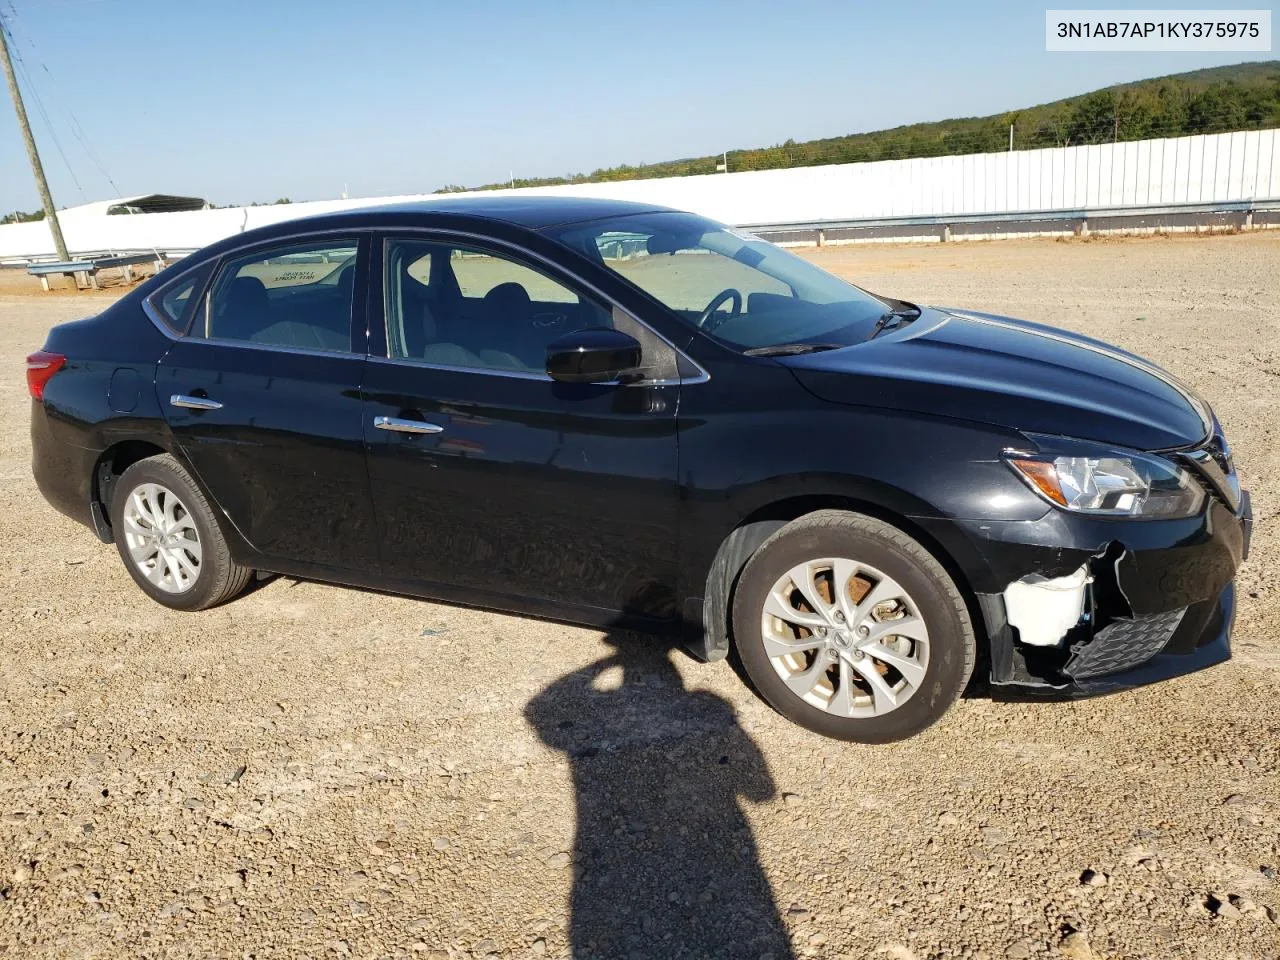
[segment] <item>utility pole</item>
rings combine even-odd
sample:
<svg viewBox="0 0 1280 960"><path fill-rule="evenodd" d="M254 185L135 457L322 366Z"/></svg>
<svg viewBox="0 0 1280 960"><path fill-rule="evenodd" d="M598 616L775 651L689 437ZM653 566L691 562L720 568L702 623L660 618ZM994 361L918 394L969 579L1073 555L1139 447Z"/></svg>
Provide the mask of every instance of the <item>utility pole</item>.
<svg viewBox="0 0 1280 960"><path fill-rule="evenodd" d="M59 260L66 263L70 258L34 139L15 75L8 46L7 29L0 20L0 57L2 61L6 79L43 206L46 221L49 226Z"/></svg>

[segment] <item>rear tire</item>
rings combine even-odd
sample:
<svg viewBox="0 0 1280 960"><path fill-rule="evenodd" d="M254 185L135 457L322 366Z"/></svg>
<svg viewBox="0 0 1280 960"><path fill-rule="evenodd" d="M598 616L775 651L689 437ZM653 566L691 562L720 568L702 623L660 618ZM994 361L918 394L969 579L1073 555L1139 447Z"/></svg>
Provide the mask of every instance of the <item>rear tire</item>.
<svg viewBox="0 0 1280 960"><path fill-rule="evenodd" d="M228 601L244 589L254 571L234 563L211 506L184 466L171 455L164 454L141 460L127 468L114 485L110 515L115 542L124 565L143 592L162 605L186 612L206 609Z"/></svg>
<svg viewBox="0 0 1280 960"><path fill-rule="evenodd" d="M788 523L762 544L745 566L733 597L733 639L743 666L762 697L786 718L823 736L867 743L884 743L912 737L939 719L963 691L975 666L976 642L966 603L953 581L935 557L904 532L882 521L846 511L822 510Z"/></svg>

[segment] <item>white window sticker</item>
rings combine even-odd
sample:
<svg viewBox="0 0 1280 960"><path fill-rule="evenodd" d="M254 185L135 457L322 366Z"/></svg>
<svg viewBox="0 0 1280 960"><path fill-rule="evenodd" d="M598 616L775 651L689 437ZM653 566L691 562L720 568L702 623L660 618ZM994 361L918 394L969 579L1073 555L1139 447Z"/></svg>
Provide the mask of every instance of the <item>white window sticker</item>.
<svg viewBox="0 0 1280 960"><path fill-rule="evenodd" d="M1271 10L1046 10L1046 51L1162 52L1169 51L1233 51L1266 52L1271 50Z"/></svg>

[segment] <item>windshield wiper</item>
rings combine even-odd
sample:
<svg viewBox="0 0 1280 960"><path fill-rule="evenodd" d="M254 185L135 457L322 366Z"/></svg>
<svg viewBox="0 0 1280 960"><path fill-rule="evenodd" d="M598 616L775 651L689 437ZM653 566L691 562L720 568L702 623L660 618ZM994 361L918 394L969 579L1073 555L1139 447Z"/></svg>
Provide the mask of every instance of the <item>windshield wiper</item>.
<svg viewBox="0 0 1280 960"><path fill-rule="evenodd" d="M871 332L866 339L872 339L889 326L908 323L918 318L921 314L921 309L916 305L900 301L904 305L897 309L886 312L877 320Z"/></svg>
<svg viewBox="0 0 1280 960"><path fill-rule="evenodd" d="M823 343L797 342L791 343L753 348L744 351L744 355L754 357L770 357L798 355L842 348L849 345L841 343Z"/></svg>

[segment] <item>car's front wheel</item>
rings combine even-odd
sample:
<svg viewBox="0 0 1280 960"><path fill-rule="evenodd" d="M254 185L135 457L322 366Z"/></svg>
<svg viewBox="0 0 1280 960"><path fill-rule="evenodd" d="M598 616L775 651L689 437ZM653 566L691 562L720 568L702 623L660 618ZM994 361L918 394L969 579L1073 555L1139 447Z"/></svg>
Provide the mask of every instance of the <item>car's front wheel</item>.
<svg viewBox="0 0 1280 960"><path fill-rule="evenodd" d="M823 510L792 521L763 543L745 566L733 596L734 641L742 663L761 695L784 716L819 734L846 740L876 743L909 738L937 720L962 693L974 667L976 643L966 603L950 577L934 556L901 530L873 518L845 511Z"/></svg>
<svg viewBox="0 0 1280 960"><path fill-rule="evenodd" d="M128 467L114 484L111 511L112 527L120 556L137 585L154 600L166 606L185 611L201 610L227 601L243 590L254 571L234 563L210 505L183 465L167 453L142 460Z"/></svg>

